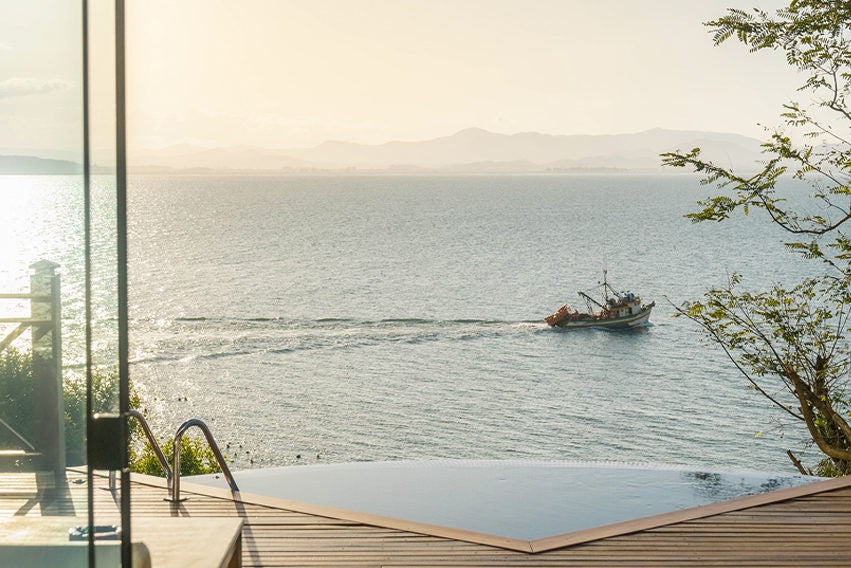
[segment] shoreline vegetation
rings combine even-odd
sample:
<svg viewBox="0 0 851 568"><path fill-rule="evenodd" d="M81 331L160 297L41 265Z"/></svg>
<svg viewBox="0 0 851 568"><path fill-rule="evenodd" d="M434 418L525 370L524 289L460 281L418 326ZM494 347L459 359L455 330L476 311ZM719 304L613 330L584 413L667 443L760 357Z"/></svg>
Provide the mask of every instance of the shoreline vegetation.
<svg viewBox="0 0 851 568"><path fill-rule="evenodd" d="M791 101L783 105L782 125L774 128L769 139L762 144L764 158L760 172L746 177L728 165L715 162L696 145L690 152L667 152L661 157L666 165L703 174L702 185L715 185L717 193L697 202L699 209L685 216L693 222L726 222L739 210L746 216L752 211L764 213L762 220L783 233L786 251L822 268L792 284L774 284L770 290L749 290L741 286L742 277L734 271L726 284L709 289L701 300L685 302L674 308L701 328L707 338L719 346L750 387L771 402L785 418L805 425L810 437L809 445L818 449L822 458L810 468L788 448L786 454L801 474L827 476L851 475L851 400L848 377L851 366L851 308L851 240L846 234L851 214L849 176L851 172L851 141L842 135L851 120L851 5L847 2L816 0L792 0L788 7L777 9L774 15L762 10L728 9L726 15L704 24L712 30L715 46L732 39L746 45L751 53L761 50L782 51L788 65L807 78L797 91L808 93L806 104ZM808 193L806 202L794 205L778 194L777 183L785 177L805 181Z"/></svg>
<svg viewBox="0 0 851 568"><path fill-rule="evenodd" d="M32 439L37 410L32 372L32 352L11 347L0 351L0 412L7 420L5 428L25 439ZM68 466L78 466L86 463L86 381L82 374L65 369L62 384L66 461ZM212 449L195 432L181 437L181 475L196 475L221 472ZM166 477L150 444L145 438L140 424L132 420L130 428L130 469L135 472L162 477ZM118 405L118 377L113 369L95 369L92 374L92 401L94 412L112 412ZM172 463L173 438L158 438L168 463ZM132 408L144 409L144 405L138 392L131 383L130 402ZM2 435L10 439L9 432L3 430ZM22 461L18 466L27 467ZM12 437L11 442L20 443Z"/></svg>

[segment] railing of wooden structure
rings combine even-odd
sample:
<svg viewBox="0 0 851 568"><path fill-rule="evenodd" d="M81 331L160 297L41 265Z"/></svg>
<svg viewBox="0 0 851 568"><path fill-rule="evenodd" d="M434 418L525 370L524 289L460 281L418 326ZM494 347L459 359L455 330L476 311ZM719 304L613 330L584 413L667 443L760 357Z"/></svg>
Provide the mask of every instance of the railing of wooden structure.
<svg viewBox="0 0 851 568"><path fill-rule="evenodd" d="M44 260L31 265L32 272L29 293L0 293L0 300L30 300L30 317L10 317L0 318L0 324L20 324L0 340L0 351L8 348L30 328L32 339L32 375L36 405L34 424L34 439L31 443L0 417L0 427L6 428L26 447L37 452L42 460L40 469L53 471L59 477L65 477L65 446L62 377L60 276L56 274L57 264ZM173 464L171 468L144 417L138 410L132 409L127 412L127 417L138 419L167 478L171 483L171 501L180 501L180 442L186 430L194 426L201 429L232 491L238 491L238 487L220 450L207 425L201 419L192 419L185 422L178 428L173 444ZM110 478L110 486L114 489L114 470Z"/></svg>
<svg viewBox="0 0 851 568"><path fill-rule="evenodd" d="M60 289L60 276L55 272L59 265L43 259L31 265L30 293L0 293L0 300L30 300L30 317L0 317L0 324L19 324L0 341L0 351L6 349L27 330L31 328L32 364L32 377L36 409L33 426L34 438L31 443L25 440L26 445L37 450L41 459L40 469L51 470L59 477L65 477L64 407L62 389L61 312ZM20 434L9 428L16 437L21 438Z"/></svg>

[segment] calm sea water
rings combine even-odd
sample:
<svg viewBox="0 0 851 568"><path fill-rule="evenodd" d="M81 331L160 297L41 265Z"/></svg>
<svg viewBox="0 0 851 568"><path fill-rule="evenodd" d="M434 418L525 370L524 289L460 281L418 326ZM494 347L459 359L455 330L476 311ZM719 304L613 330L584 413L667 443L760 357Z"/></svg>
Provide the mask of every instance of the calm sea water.
<svg viewBox="0 0 851 568"><path fill-rule="evenodd" d="M673 318L666 296L678 304L740 270L756 288L787 277L797 269L779 245L781 237L756 219L733 225L694 226L682 217L702 194L694 178L681 176L350 177L138 177L131 186L130 249L133 378L146 390L147 406L159 430L172 431L186 417L203 417L230 446L238 466L411 458L542 459L649 461L790 470L784 448L797 446L798 430L775 430L777 413L751 391L723 357L687 320ZM626 333L600 331L565 332L549 329L541 319L600 279L604 268L617 288L628 288L658 302L649 329Z"/></svg>
<svg viewBox="0 0 851 568"><path fill-rule="evenodd" d="M745 273L747 285L758 288L799 275L805 268L782 251L781 236L756 217L734 224L693 225L682 217L706 191L690 176L533 176L135 177L130 183L130 315L132 372L156 432L165 438L190 416L208 421L238 469L300 463L432 458L610 460L792 471L784 449L802 449L799 427L777 428L781 415L750 389L716 347L706 341L688 320L673 318L670 303L698 297L705 288L724 283L730 271ZM548 328L542 319L566 302L584 308L575 292L597 284L605 268L614 287L634 291L657 303L649 328L630 332L591 330L568 332ZM61 255L78 241L68 238L43 254ZM61 178L37 178L39 187L61 184ZM76 271L73 257L65 270Z"/></svg>

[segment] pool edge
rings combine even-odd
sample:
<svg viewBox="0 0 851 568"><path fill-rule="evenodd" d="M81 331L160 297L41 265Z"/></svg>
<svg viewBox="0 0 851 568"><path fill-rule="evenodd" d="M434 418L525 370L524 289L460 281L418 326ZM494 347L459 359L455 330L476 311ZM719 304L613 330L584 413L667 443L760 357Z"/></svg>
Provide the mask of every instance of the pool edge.
<svg viewBox="0 0 851 568"><path fill-rule="evenodd" d="M232 492L228 489L196 484L190 481L181 483L181 492L229 500L240 503L269 507L306 514L443 538L534 554L604 539L662 527L669 525L780 502L795 498L851 487L851 476L830 479L709 504L571 532L532 540L515 539L460 529L310 504L252 493ZM131 472L131 478L133 482L160 488L167 492L168 486L165 479Z"/></svg>

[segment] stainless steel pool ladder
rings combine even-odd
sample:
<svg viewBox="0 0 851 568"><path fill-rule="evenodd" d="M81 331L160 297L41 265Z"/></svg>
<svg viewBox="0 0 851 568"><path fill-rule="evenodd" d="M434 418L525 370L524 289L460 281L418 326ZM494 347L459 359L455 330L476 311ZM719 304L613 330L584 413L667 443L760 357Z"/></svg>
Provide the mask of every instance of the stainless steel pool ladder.
<svg viewBox="0 0 851 568"><path fill-rule="evenodd" d="M166 476L167 481L171 489L171 496L165 500L176 502L187 500L180 498L180 441L187 430L193 426L200 427L232 491L236 493L239 489L228 466L208 426L201 419L189 419L178 428L173 441L173 458L172 467L170 467L161 448L153 434L142 413L134 408L128 412L128 416L138 420ZM115 471L110 473L110 489L115 490Z"/></svg>
<svg viewBox="0 0 851 568"><path fill-rule="evenodd" d="M139 410L132 409L128 411L128 416L137 419L141 426L166 476L167 481L170 486L172 479L172 471L168 464L163 452L143 415Z"/></svg>
<svg viewBox="0 0 851 568"><path fill-rule="evenodd" d="M180 441L185 432L191 427L196 426L201 429L230 487L232 492L238 492L239 489L228 467L224 458L207 425L201 419L190 419L183 423L178 429L175 435L173 445L172 488L172 492L170 501L175 502L181 501L180 494Z"/></svg>

